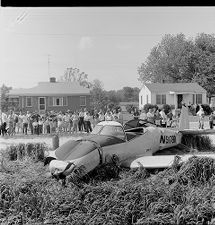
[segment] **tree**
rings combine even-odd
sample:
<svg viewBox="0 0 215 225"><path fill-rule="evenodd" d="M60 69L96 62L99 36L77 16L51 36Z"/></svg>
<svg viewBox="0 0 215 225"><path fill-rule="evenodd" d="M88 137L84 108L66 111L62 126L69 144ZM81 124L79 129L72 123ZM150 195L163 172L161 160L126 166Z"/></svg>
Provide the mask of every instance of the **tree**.
<svg viewBox="0 0 215 225"><path fill-rule="evenodd" d="M7 87L7 86L3 84L0 89L0 107L2 111L8 111L9 104L8 101L8 97L9 91L13 88L11 87Z"/></svg>
<svg viewBox="0 0 215 225"><path fill-rule="evenodd" d="M63 76L60 77L60 81L74 82L78 82L80 85L85 87L90 88L92 84L88 81L88 76L85 72L81 72L78 68L74 68L70 67L72 68L67 68Z"/></svg>
<svg viewBox="0 0 215 225"><path fill-rule="evenodd" d="M123 87L123 93L125 101L130 101L128 100L132 101L133 97L133 88L129 87Z"/></svg>
<svg viewBox="0 0 215 225"><path fill-rule="evenodd" d="M90 92L91 96L91 100L93 108L98 110L100 109L104 109L108 102L108 101L105 91L103 87L103 85L101 81L97 79L93 80Z"/></svg>
<svg viewBox="0 0 215 225"><path fill-rule="evenodd" d="M196 82L207 90L209 96L215 93L215 36L202 33L198 35L194 40L185 38L184 34L171 35L169 34L164 36L161 41L157 46L153 47L149 55L144 64L143 62L139 68L138 66L139 80L142 82Z"/></svg>

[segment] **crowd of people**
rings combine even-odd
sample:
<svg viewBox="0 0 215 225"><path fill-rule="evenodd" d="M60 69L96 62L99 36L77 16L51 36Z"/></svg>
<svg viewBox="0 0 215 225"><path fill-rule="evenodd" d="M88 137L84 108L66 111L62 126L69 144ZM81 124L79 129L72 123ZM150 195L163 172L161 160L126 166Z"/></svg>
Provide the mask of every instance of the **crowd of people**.
<svg viewBox="0 0 215 225"><path fill-rule="evenodd" d="M123 123L122 115L121 110L106 110L104 113L103 110L96 111L95 109L92 113L85 108L73 112L69 110L65 112L58 111L60 112L51 111L44 114L40 114L36 112L32 113L28 111L25 113L22 112L16 113L12 110L7 113L0 111L0 135L7 135L11 136L17 134L34 134L39 135L43 134L64 133L91 132L93 128L98 122L107 120L116 121Z"/></svg>
<svg viewBox="0 0 215 225"><path fill-rule="evenodd" d="M167 127L177 127L179 120L179 118L180 114L178 113L173 114L172 110L171 112L170 110L166 115L164 108L160 109L154 108L149 108L147 112L145 109L139 110L135 108L133 112L132 113L134 118L138 118L144 120L146 120L158 126Z"/></svg>
<svg viewBox="0 0 215 225"><path fill-rule="evenodd" d="M134 118L138 118L149 121L150 122L162 127L178 127L179 125L179 120L181 112L181 111L174 110L174 111L170 110L168 111L170 112L166 113L164 108L160 109L154 108L150 108L146 111L145 109L140 110L136 109L132 112ZM198 117L198 124L199 122L198 128L200 129L204 129L205 119L206 113L203 108L202 105L195 105L182 103L184 104L182 105L186 107L189 114L190 115L194 115ZM212 130L215 123L215 112L212 108L210 109L211 113L209 115L209 126Z"/></svg>
<svg viewBox="0 0 215 225"><path fill-rule="evenodd" d="M7 113L0 110L0 135L2 136L7 135L11 136L17 134L26 134L24 135L33 134L39 135L43 134L66 133L75 134L73 133L83 132L90 133L97 123L103 121L117 121L123 124L123 117L121 109L114 109L112 110L108 109L104 112L101 110L88 111L86 108L82 108L79 110L74 112L69 110L65 112L58 111L60 112L51 111L44 114L40 114L37 112L22 112L16 113L12 110L9 110ZM167 114L164 109L165 108L160 109L156 108L150 108L146 111L145 109L139 110L135 107L132 113L134 119L138 119L146 120L158 126L167 127L178 127L179 124L180 112L170 110ZM199 118L199 128L204 130L204 119L205 113L201 105L196 113ZM209 116L209 124L211 129L213 129L213 122L215 119L215 113L211 113ZM188 106L188 107L190 111L190 107Z"/></svg>

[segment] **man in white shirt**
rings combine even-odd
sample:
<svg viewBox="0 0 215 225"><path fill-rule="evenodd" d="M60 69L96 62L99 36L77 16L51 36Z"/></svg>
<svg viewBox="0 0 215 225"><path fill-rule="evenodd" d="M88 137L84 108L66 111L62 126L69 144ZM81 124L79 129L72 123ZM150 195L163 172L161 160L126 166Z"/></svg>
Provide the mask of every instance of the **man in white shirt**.
<svg viewBox="0 0 215 225"><path fill-rule="evenodd" d="M85 130L87 133L92 132L91 121L90 123L91 117L89 113L90 112L86 112L86 113L84 117L85 126Z"/></svg>
<svg viewBox="0 0 215 225"><path fill-rule="evenodd" d="M7 124L7 115L3 112L0 110L1 122L1 133L3 137L6 133L8 131L6 130Z"/></svg>
<svg viewBox="0 0 215 225"><path fill-rule="evenodd" d="M26 114L24 114L20 116L22 120L23 126L22 124L23 130L23 134L27 135L28 123L28 115Z"/></svg>
<svg viewBox="0 0 215 225"><path fill-rule="evenodd" d="M164 111L164 110L163 108L160 112L161 118L161 125L162 127L166 127L167 123L167 116Z"/></svg>

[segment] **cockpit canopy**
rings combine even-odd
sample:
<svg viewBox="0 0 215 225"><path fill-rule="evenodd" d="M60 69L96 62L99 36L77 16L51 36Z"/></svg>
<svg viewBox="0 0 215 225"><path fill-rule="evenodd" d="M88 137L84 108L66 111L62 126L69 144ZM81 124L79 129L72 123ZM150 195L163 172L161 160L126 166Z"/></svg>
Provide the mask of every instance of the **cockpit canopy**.
<svg viewBox="0 0 215 225"><path fill-rule="evenodd" d="M91 134L102 135L108 135L116 137L124 140L126 139L126 135L124 131L122 126L111 125L107 124L107 125L99 123L99 124L96 125L91 133Z"/></svg>

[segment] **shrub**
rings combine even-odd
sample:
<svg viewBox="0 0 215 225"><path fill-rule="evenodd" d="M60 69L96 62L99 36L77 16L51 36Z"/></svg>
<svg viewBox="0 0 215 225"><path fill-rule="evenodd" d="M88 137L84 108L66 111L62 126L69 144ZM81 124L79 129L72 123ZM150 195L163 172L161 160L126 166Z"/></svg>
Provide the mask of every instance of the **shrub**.
<svg viewBox="0 0 215 225"><path fill-rule="evenodd" d="M166 104L165 103L162 107L164 110L165 114L167 114L172 110L170 105Z"/></svg>
<svg viewBox="0 0 215 225"><path fill-rule="evenodd" d="M156 108L157 111L158 107L159 106L155 105L148 103L149 104L145 104L143 108L147 113L149 110L150 109Z"/></svg>
<svg viewBox="0 0 215 225"><path fill-rule="evenodd" d="M208 104L202 104L202 107L205 113L205 115L209 115L212 113L210 112L214 112L212 110Z"/></svg>
<svg viewBox="0 0 215 225"><path fill-rule="evenodd" d="M43 161L45 156L45 151L49 149L45 143L28 143L26 144L22 143L18 143L20 144L8 146L6 149L4 154L6 158L7 158L12 161L19 159L21 160L25 158L25 157L29 157L37 161Z"/></svg>

